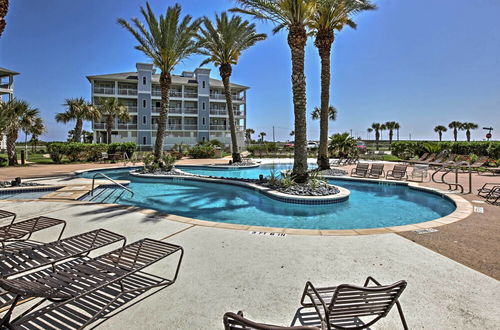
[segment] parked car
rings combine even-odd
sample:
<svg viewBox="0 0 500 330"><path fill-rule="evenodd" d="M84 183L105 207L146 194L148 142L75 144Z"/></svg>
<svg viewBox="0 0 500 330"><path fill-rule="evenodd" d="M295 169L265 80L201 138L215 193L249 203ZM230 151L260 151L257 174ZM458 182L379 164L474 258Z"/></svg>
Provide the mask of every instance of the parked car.
<svg viewBox="0 0 500 330"><path fill-rule="evenodd" d="M307 149L314 149L318 148L318 144L316 142L312 141L311 141L307 143Z"/></svg>
<svg viewBox="0 0 500 330"><path fill-rule="evenodd" d="M366 144L362 141L357 141L356 143L356 147L358 151L358 152L363 154L366 153L367 147L366 149Z"/></svg>
<svg viewBox="0 0 500 330"><path fill-rule="evenodd" d="M287 143L283 145L284 149L293 149L294 147L294 143Z"/></svg>

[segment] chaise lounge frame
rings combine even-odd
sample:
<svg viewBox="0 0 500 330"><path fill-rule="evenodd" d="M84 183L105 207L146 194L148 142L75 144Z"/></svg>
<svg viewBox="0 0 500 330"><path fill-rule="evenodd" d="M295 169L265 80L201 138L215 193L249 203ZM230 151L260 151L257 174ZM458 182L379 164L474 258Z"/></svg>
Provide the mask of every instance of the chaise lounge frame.
<svg viewBox="0 0 500 330"><path fill-rule="evenodd" d="M390 285L383 286L372 277L368 277L362 287L348 284L344 284L334 287L315 288L309 280L305 286L301 301L302 306L307 307L314 307L318 316L326 326L328 330L335 329L364 329L369 327L388 315L395 303L397 307L404 330L408 328L401 306L398 300L407 285L407 281L399 281ZM346 327L334 323L351 319L360 317L373 317L373 319L365 324ZM370 282L374 282L375 286L368 286ZM306 298L309 298L310 302L306 302Z"/></svg>
<svg viewBox="0 0 500 330"><path fill-rule="evenodd" d="M254 322L245 318L244 318L242 310L237 313L229 312L225 313L223 317L223 321L225 330L321 330L317 327L305 326L292 326L290 327L273 325Z"/></svg>

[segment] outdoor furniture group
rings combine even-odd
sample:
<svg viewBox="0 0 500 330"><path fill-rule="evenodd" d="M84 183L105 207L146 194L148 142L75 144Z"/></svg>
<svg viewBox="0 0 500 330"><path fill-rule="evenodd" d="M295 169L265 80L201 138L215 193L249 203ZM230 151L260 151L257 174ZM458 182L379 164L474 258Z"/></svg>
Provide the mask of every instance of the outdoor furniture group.
<svg viewBox="0 0 500 330"><path fill-rule="evenodd" d="M0 306L4 314L0 321L0 328L45 328L60 329L64 328L81 329L94 321L100 316L109 312L151 288L169 286L176 282L184 251L181 246L146 238L127 245L125 236L103 229L98 229L68 237L61 238L67 223L63 220L40 216L28 220L16 221L16 213L0 210L0 220L9 221L8 225L0 227ZM170 279L144 272L145 268L175 253L178 259ZM31 240L34 233L56 226L60 226L57 240L47 243ZM15 317L13 312L20 302L29 302L34 304ZM109 252L95 256L89 256L94 251L103 248L111 249L116 243L119 247Z"/></svg>
<svg viewBox="0 0 500 330"><path fill-rule="evenodd" d="M380 164L374 163L370 165L369 163L357 163L355 168L351 169L351 176L367 178L382 178L398 180L403 180L408 178L407 170L408 166L407 164L398 164L394 165L392 169L385 172L384 168L384 164ZM412 171L412 177L414 174Z"/></svg>

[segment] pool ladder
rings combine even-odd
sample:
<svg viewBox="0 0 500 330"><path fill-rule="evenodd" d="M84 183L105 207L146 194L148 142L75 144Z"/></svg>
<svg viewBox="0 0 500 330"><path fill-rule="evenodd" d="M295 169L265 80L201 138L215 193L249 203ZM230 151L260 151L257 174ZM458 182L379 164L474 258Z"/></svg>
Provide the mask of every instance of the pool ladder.
<svg viewBox="0 0 500 330"><path fill-rule="evenodd" d="M463 194L464 193L464 189L463 185L458 183L458 174L459 168L458 166L452 167L448 167L442 166L433 173L431 177L433 182L438 183L442 183L448 185L448 190L452 190L456 191L456 190L460 189L460 193ZM455 172L455 182L449 182L445 180L446 175L447 175L452 172ZM438 175L438 173L442 173L441 177L440 179L436 179L436 175ZM471 193L471 187L469 184L469 192L467 193ZM470 173L470 169L469 167L469 171ZM453 189L451 188L454 187Z"/></svg>
<svg viewBox="0 0 500 330"><path fill-rule="evenodd" d="M97 172L93 177L92 182L92 187L90 193L91 196L93 196L94 192L95 184L95 180L97 176L100 176L110 181L122 189L127 191L132 194L131 195L132 197L134 196L134 192L130 189L119 183L108 176L101 172Z"/></svg>

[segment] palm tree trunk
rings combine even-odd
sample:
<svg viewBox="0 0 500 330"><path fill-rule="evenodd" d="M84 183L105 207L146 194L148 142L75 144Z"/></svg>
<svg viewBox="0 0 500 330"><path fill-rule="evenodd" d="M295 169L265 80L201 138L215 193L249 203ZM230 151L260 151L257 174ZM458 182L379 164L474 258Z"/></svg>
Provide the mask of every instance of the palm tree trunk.
<svg viewBox="0 0 500 330"><path fill-rule="evenodd" d="M442 132L437 133L439 134L439 140L441 143L442 139Z"/></svg>
<svg viewBox="0 0 500 330"><path fill-rule="evenodd" d="M379 148L379 145L380 135L379 131L376 131L375 133L376 145L376 149L378 152Z"/></svg>
<svg viewBox="0 0 500 330"><path fill-rule="evenodd" d="M161 107L156 137L154 149L154 162L159 164L163 149L163 144L166 131L166 122L168 117L169 95L172 80L169 72L164 72L162 71L160 75L161 101Z"/></svg>
<svg viewBox="0 0 500 330"><path fill-rule="evenodd" d="M232 155L233 163L241 163L241 156L239 152L238 147L236 133L236 128L233 109L232 104L232 98L230 86L230 77L232 72L232 68L230 64L222 64L219 69L220 73L223 83L227 110L229 118L229 122L231 138L232 148Z"/></svg>
<svg viewBox="0 0 500 330"><path fill-rule="evenodd" d="M6 26L6 22L5 18L7 14L8 10L9 1L7 0L0 0L0 36L1 36Z"/></svg>
<svg viewBox="0 0 500 330"><path fill-rule="evenodd" d="M458 132L456 128L455 127L453 132L454 136L454 141L457 142L457 136Z"/></svg>
<svg viewBox="0 0 500 330"><path fill-rule="evenodd" d="M306 182L308 177L307 168L307 139L306 116L306 83L304 71L304 67L305 47L307 39L305 28L301 25L297 25L289 27L288 42L291 51L292 69L292 83L295 124L294 159L294 163L292 173L294 180L298 183L302 183Z"/></svg>
<svg viewBox="0 0 500 330"><path fill-rule="evenodd" d="M6 140L7 146L7 153L9 166L12 166L17 165L16 145L16 141L18 137L18 131L16 130L10 130L7 134L7 142Z"/></svg>
<svg viewBox="0 0 500 330"><path fill-rule="evenodd" d="M390 130L389 133L389 138L390 146L392 145L393 135L393 130Z"/></svg>
<svg viewBox="0 0 500 330"><path fill-rule="evenodd" d="M81 142L82 131L83 127L83 121L81 118L77 118L76 123L74 130L73 141L76 142Z"/></svg>
<svg viewBox="0 0 500 330"><path fill-rule="evenodd" d="M329 115L328 111L329 107L330 93L330 65L331 47L334 40L333 31L319 31L315 41L315 44L318 49L319 55L321 59L321 100L320 123L320 138L317 163L320 170L325 170L330 168L328 156L328 137Z"/></svg>
<svg viewBox="0 0 500 330"><path fill-rule="evenodd" d="M467 142L470 142L470 136L471 138L470 130L466 130L466 134Z"/></svg>
<svg viewBox="0 0 500 330"><path fill-rule="evenodd" d="M107 117L106 127L107 135L107 144L111 144L111 139L113 124L114 119L113 116L109 115Z"/></svg>

